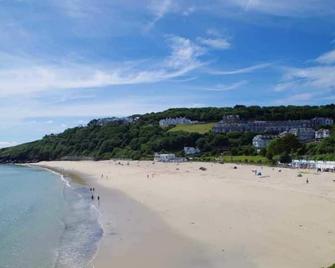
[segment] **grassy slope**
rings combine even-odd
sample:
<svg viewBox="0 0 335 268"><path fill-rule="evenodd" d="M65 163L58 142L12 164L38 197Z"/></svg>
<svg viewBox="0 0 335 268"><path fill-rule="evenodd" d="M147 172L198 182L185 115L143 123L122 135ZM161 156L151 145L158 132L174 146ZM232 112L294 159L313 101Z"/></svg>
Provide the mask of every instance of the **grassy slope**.
<svg viewBox="0 0 335 268"><path fill-rule="evenodd" d="M269 160L265 157L259 155L253 156L247 156L243 155L235 156L230 156L226 155L228 156L213 156L203 157L202 159L206 161L214 161L232 163L246 163L255 164L270 165L272 164L270 160Z"/></svg>
<svg viewBox="0 0 335 268"><path fill-rule="evenodd" d="M182 125L178 125L168 131L173 132L182 131L191 133L195 133L204 134L211 131L215 123L205 123L203 124Z"/></svg>
<svg viewBox="0 0 335 268"><path fill-rule="evenodd" d="M258 155L254 156L223 156L223 159L225 162L250 163L266 164L270 164L270 161L265 157Z"/></svg>

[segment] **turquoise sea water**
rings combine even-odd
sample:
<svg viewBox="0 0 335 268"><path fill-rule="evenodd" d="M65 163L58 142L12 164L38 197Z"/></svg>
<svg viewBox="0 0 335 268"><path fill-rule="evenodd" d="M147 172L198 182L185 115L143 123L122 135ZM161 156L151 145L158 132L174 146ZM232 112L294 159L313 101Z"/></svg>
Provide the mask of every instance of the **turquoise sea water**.
<svg viewBox="0 0 335 268"><path fill-rule="evenodd" d="M0 165L0 268L81 268L90 267L89 263L96 251L98 243L102 235L102 229L98 221L98 212L91 202L89 190L85 187L68 182L58 174L52 173L45 170L11 165Z"/></svg>

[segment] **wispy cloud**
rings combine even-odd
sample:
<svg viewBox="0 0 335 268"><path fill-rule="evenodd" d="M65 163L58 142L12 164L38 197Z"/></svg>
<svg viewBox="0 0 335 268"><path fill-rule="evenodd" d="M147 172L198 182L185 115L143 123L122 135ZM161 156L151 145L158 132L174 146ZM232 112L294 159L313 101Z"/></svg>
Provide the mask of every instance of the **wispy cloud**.
<svg viewBox="0 0 335 268"><path fill-rule="evenodd" d="M284 68L284 74L281 82L276 86L275 91L281 91L298 89L303 90L309 89L310 90L331 90L335 89L335 50L328 52L323 54L316 58L312 63L316 61L317 65L306 67L299 68L295 67L288 67Z"/></svg>
<svg viewBox="0 0 335 268"><path fill-rule="evenodd" d="M198 40L201 44L214 49L219 49L223 50L228 49L231 47L231 43L226 39L222 38L198 38Z"/></svg>
<svg viewBox="0 0 335 268"><path fill-rule="evenodd" d="M197 40L199 43L200 44L210 49L226 50L227 49L231 48L232 44L231 43L230 38L225 37L216 29L208 29L206 32L206 37L198 37Z"/></svg>
<svg viewBox="0 0 335 268"><path fill-rule="evenodd" d="M318 63L317 65L306 67L297 68L295 67L286 67L283 74L282 81L275 86L274 91L279 92L283 92L288 91L292 96L292 101L297 100L298 96L302 100L308 101L314 98L320 98L331 101L331 100L335 94L335 61L333 61L333 51L323 54L315 59L312 63Z"/></svg>
<svg viewBox="0 0 335 268"><path fill-rule="evenodd" d="M335 13L335 6L333 0L323 0L319 1L311 0L303 0L305 1L297 0L282 0L278 1L260 0L220 0L217 2L224 6L228 3L243 8L244 10L252 12L252 11L261 12L266 14L284 16L288 16L292 17L296 16L303 17L313 16L330 15Z"/></svg>
<svg viewBox="0 0 335 268"><path fill-rule="evenodd" d="M280 98L274 101L274 104L279 105L295 104L299 103L300 104L309 103L315 96L314 94L310 93L301 93L297 94L294 94L284 98Z"/></svg>
<svg viewBox="0 0 335 268"><path fill-rule="evenodd" d="M235 75L242 74L251 73L258 70L264 69L271 66L273 64L271 63L261 63L263 64L258 64L246 67L241 68L239 69L229 70L223 71L225 70L209 70L209 73L215 75Z"/></svg>
<svg viewBox="0 0 335 268"><path fill-rule="evenodd" d="M328 52L324 54L323 54L316 59L317 62L323 64L334 64L335 62L335 49L333 50Z"/></svg>
<svg viewBox="0 0 335 268"><path fill-rule="evenodd" d="M175 36L168 36L168 43L171 50L170 55L162 59L143 61L137 62L130 64L128 63L118 64L114 66L100 66L97 64L82 64L69 62L54 64L40 62L35 64L33 60L11 58L16 60L16 64L10 63L11 67L0 67L0 95L7 95L21 93L28 93L46 90L84 88L93 88L120 85L155 83L175 78L181 77L191 72L204 64L199 58L206 52L202 48L186 38Z"/></svg>
<svg viewBox="0 0 335 268"><path fill-rule="evenodd" d="M6 141L5 141L0 141L0 148L5 148L17 145L19 143L11 141L10 142Z"/></svg>
<svg viewBox="0 0 335 268"><path fill-rule="evenodd" d="M231 84L219 84L212 87L208 87L204 88L203 89L207 91L222 92L226 92L235 90L240 88L248 83L246 80L242 80Z"/></svg>
<svg viewBox="0 0 335 268"><path fill-rule="evenodd" d="M173 2L172 0L164 0L160 1L156 0L152 0L149 6L149 8L152 12L154 17L146 27L146 28L144 29L149 30L154 27L154 25L166 15L170 10L172 8Z"/></svg>
<svg viewBox="0 0 335 268"><path fill-rule="evenodd" d="M282 82L278 84L275 90L280 91L297 89L324 90L335 89L335 66L315 66L317 67L297 68L287 68L284 75Z"/></svg>

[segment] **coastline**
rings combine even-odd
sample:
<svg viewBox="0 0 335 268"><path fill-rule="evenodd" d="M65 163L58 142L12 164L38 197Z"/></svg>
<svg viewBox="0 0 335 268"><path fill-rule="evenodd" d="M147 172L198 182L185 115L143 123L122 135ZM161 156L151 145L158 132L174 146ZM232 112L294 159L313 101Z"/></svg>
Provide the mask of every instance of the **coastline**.
<svg viewBox="0 0 335 268"><path fill-rule="evenodd" d="M69 177L75 182L90 187L94 187L96 192L104 196L104 201L113 204L118 204L114 207L105 207L94 204L100 213L100 223L104 230L104 234L99 243L98 248L93 259L88 263L95 268L105 268L110 267L111 261L115 266L122 267L134 267L134 265L142 265L150 268L159 267L163 268L174 267L192 267L199 268L211 266L207 259L203 256L203 251L199 245L190 239L178 234L169 227L156 215L142 204L134 200L120 191L115 189L110 189L95 182L93 178L83 173L76 171L52 166L36 164L27 166L42 168L62 176ZM144 241L146 245L143 248L138 246L139 241ZM115 250L117 244L119 248L114 255L110 252L112 248ZM164 244L164 249L169 251L168 255L159 248ZM117 232L119 232L125 237L117 237ZM132 221L129 220L129 211L131 211ZM116 219L113 217L118 217L117 224L113 223ZM182 256L179 251L183 252Z"/></svg>
<svg viewBox="0 0 335 268"><path fill-rule="evenodd" d="M94 261L95 268L103 268L112 263L119 267L130 267L136 264L140 267L165 267L161 265L163 260L174 260L165 266L167 267L252 267L324 267L335 261L335 240L334 231L335 197L335 174L325 173L318 175L311 170L303 171L303 178L297 178L298 170L284 169L279 173L278 168L239 165L236 171L231 164L196 163L168 164L146 162L108 161L94 162L84 161L82 162L45 162L36 164L45 168L56 169L82 178L85 183L96 188L102 199L101 204L102 222L104 229L104 234ZM255 168L262 170L263 176L257 177L250 171ZM308 188L304 181L307 175L311 181ZM206 171L199 171L200 166L206 167ZM308 245L308 240L314 241L313 245Z"/></svg>
<svg viewBox="0 0 335 268"><path fill-rule="evenodd" d="M54 167L50 167L42 165L24 164L15 164L19 166L24 166L26 167L44 170L47 172L53 173L54 174L60 178L66 186L66 187L71 188L75 187L74 184L79 185L79 187L83 186L85 187L87 186L84 175L79 173L80 172L72 172L69 170L65 170L60 168ZM89 265L84 267L91 268L95 268L93 263L99 249L99 242L97 245L97 249L94 253L92 257L91 257L86 264ZM100 212L98 208L95 204L90 204L94 210L96 210L99 216L98 216L97 220L102 230L104 229L102 224L99 219L100 215ZM91 242L96 243L96 240Z"/></svg>

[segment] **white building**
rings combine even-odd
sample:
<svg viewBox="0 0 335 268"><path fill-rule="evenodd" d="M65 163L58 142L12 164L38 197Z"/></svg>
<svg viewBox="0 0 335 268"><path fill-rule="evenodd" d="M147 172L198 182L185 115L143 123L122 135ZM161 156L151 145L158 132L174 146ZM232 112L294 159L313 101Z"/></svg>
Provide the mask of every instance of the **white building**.
<svg viewBox="0 0 335 268"><path fill-rule="evenodd" d="M335 172L335 161L323 161L305 160L292 160L291 166L294 168L312 169L316 169L322 171L330 171Z"/></svg>
<svg viewBox="0 0 335 268"><path fill-rule="evenodd" d="M194 155L200 153L200 149L193 147L184 147L184 151L185 155Z"/></svg>
<svg viewBox="0 0 335 268"><path fill-rule="evenodd" d="M162 127L167 127L171 125L183 125L196 123L191 120L187 118L183 117L178 117L176 118L168 118L162 119L159 121L159 125Z"/></svg>
<svg viewBox="0 0 335 268"><path fill-rule="evenodd" d="M319 140L322 139L330 137L330 130L328 129L319 129L321 130L317 130L315 133L315 139Z"/></svg>
<svg viewBox="0 0 335 268"><path fill-rule="evenodd" d="M252 142L253 146L258 149L266 148L271 141L272 141L274 137L271 135L257 135L253 138Z"/></svg>
<svg viewBox="0 0 335 268"><path fill-rule="evenodd" d="M293 128L289 130L288 133L295 135L300 142L308 142L314 140L315 136L315 130L311 128Z"/></svg>

